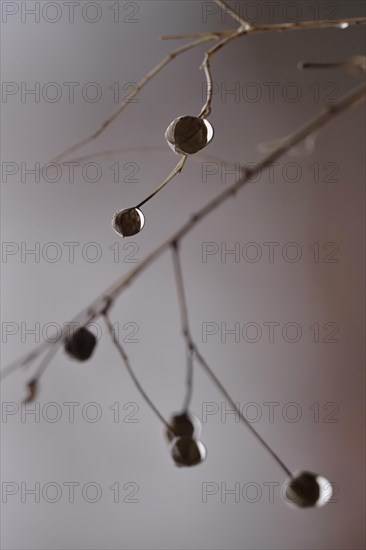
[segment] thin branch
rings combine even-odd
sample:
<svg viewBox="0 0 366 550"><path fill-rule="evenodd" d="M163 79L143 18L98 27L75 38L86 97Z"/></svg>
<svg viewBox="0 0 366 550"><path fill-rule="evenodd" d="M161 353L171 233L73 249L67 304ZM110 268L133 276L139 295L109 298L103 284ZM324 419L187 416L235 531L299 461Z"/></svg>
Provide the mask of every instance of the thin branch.
<svg viewBox="0 0 366 550"><path fill-rule="evenodd" d="M44 351L50 346L52 345L52 342L44 341L37 347L30 352L18 359L8 365L0 371L1 376L1 380L5 379L8 376L17 370L22 367L29 367L37 358L41 356Z"/></svg>
<svg viewBox="0 0 366 550"><path fill-rule="evenodd" d="M186 344L187 362L186 391L183 407L183 412L187 412L192 398L193 384L193 351L190 343L191 339L188 316L188 310L185 293L183 279L182 267L180 259L179 243L175 241L172 245L173 260L177 291L180 308L182 329Z"/></svg>
<svg viewBox="0 0 366 550"><path fill-rule="evenodd" d="M366 23L366 17L357 17L353 18L346 18L330 20L308 21L300 21L288 23L282 23L270 25L257 25L251 28L250 32L260 33L263 32L276 32L300 30L322 29L327 28L333 28L343 30L349 28L350 26L365 25Z"/></svg>
<svg viewBox="0 0 366 550"><path fill-rule="evenodd" d="M41 362L35 374L32 379L38 382L53 358L56 354L62 343L61 339L51 347Z"/></svg>
<svg viewBox="0 0 366 550"><path fill-rule="evenodd" d="M340 68L349 67L355 65L352 63L346 62L341 62L302 62L298 64L298 68L301 69L329 69Z"/></svg>
<svg viewBox="0 0 366 550"><path fill-rule="evenodd" d="M224 38L213 47L211 48L205 53L204 60L200 68L204 68L207 84L207 96L206 101L198 117L204 118L208 117L211 112L211 107L213 92L213 84L211 71L210 64L211 58L222 48L228 43L246 33L243 29L242 31L238 30L232 33Z"/></svg>
<svg viewBox="0 0 366 550"><path fill-rule="evenodd" d="M247 420L240 410L240 409L231 397L212 370L201 354L195 343L191 339L191 345L195 355L200 365L202 366L213 382L224 396L229 403L235 410L239 416L241 420L254 436L266 450L270 453L272 457L291 479L293 476L291 472L278 456L258 433L254 428L251 423Z"/></svg>
<svg viewBox="0 0 366 550"><path fill-rule="evenodd" d="M251 25L248 21L244 19L232 8L223 0L215 0L216 4L217 4L234 19L238 22L239 22L242 27L248 29L252 26Z"/></svg>
<svg viewBox="0 0 366 550"><path fill-rule="evenodd" d="M51 162L57 163L61 161L69 155L92 141L98 137L119 115L124 110L131 100L134 97L143 89L145 85L169 63L179 55L191 49L209 41L216 39L214 35L206 35L178 48L171 52L157 65L144 76L137 84L135 88L127 98L123 99L116 109L106 118L98 129L88 136L67 149L56 157Z"/></svg>
<svg viewBox="0 0 366 550"><path fill-rule="evenodd" d="M366 25L366 17L357 17L355 18L346 18L330 20L308 21L301 21L288 23L253 25L247 29L247 34L267 32L278 32L300 30L321 29L328 28L345 29L352 26L362 25ZM218 38L229 35L235 31L235 29L208 33L204 32L173 35L164 35L160 37L163 40L176 40L198 38L202 38L210 36L214 36Z"/></svg>
<svg viewBox="0 0 366 550"><path fill-rule="evenodd" d="M116 149L102 151L88 155L73 158L68 162L82 162L97 158L106 158L111 156L114 157L117 155L122 155L130 153L163 153L171 155L171 149L166 147L158 146L137 146L133 147L124 147ZM229 163L230 162L215 156L200 151L190 156L193 161L206 161L225 162Z"/></svg>
<svg viewBox="0 0 366 550"><path fill-rule="evenodd" d="M301 62L297 65L300 70L305 69L335 69L340 68L360 71L363 74L366 70L366 56L354 56L346 60L334 62Z"/></svg>
<svg viewBox="0 0 366 550"><path fill-rule="evenodd" d="M172 171L156 190L141 202L138 204L136 208L140 208L141 207L151 199L165 187L177 174L181 172L187 159L187 155L183 155L180 160Z"/></svg>
<svg viewBox="0 0 366 550"><path fill-rule="evenodd" d="M105 294L115 298L140 274L168 248L172 245L172 243L181 239L188 233L204 218L219 206L227 199L237 193L254 175L270 166L281 157L290 149L305 139L306 137L319 129L336 116L365 99L366 93L366 86L364 85L358 87L337 102L328 106L317 116L281 142L279 146L262 160L254 169L246 169L244 175L216 197L189 219L175 234L162 244L149 255L134 269L117 281Z"/></svg>
<svg viewBox="0 0 366 550"><path fill-rule="evenodd" d="M110 297L102 295L95 300L94 301L92 306L88 306L72 319L72 320L65 324L65 326L62 330L59 338L57 339L52 338L41 343L30 352L9 364L9 365L0 371L0 379L3 380L21 367L28 367L45 352L46 356L43 359L41 364L42 366L43 362L48 364L47 359L47 350L50 354L54 352L54 347L56 347L63 342L67 334L69 328L68 325L78 323L83 327L101 315L106 306L106 302L110 303Z"/></svg>
<svg viewBox="0 0 366 550"><path fill-rule="evenodd" d="M229 198L233 196L250 181L253 175L267 168L284 155L293 147L304 140L308 136L317 131L335 117L364 100L366 95L366 85L361 85L335 103L328 106L319 114L306 124L282 141L276 149L269 154L253 169L246 169L243 176L222 192L197 212L177 231L173 235L154 250L137 266L128 273L120 278L100 296L99 296L74 319L78 320L93 312L95 316L102 312L102 306L107 299L113 300L123 292L127 287L175 242L179 241L184 237L202 220ZM24 357L11 364L13 369L24 363ZM10 367L5 367L5 371Z"/></svg>
<svg viewBox="0 0 366 550"><path fill-rule="evenodd" d="M27 388L28 386L28 394L23 401L23 405L32 402L35 398L38 392L39 385L39 381L41 377L57 352L60 346L61 341L50 348L41 362L35 374L32 378L28 383Z"/></svg>
<svg viewBox="0 0 366 550"><path fill-rule="evenodd" d="M207 83L206 101L201 110L198 116L202 119L208 117L211 111L211 106L213 94L213 83L210 62L212 58L220 49L233 40L251 32L260 32L264 30L271 31L278 31L305 28L313 28L314 22L305 22L287 23L279 25L275 25L253 26L243 19L222 0L215 0L218 5L227 11L236 20L242 24L236 31L224 32L221 39L218 44L211 48L205 53L204 60L201 66L204 70ZM126 107L132 98L136 96L147 83L171 61L179 55L197 46L209 41L218 40L220 33L203 33L193 41L186 44L169 53L165 58L142 78L133 91L127 98L123 99L116 109L107 117L96 131L77 143L70 147L50 162L59 163L70 154L94 140L113 122ZM182 170L186 157L178 163L176 167L156 190L136 207L140 207L151 199L171 181ZM333 21L331 26L337 26L341 28L345 28L352 24L358 24L366 22L366 18L354 18L347 21L343 20ZM320 23L327 25L328 21L317 22L317 28L321 28Z"/></svg>
<svg viewBox="0 0 366 550"><path fill-rule="evenodd" d="M169 40L184 40L188 39L208 37L208 36L215 37L215 39L219 39L232 33L237 32L237 29L230 29L232 30L227 30L211 32L207 32L189 33L173 35L161 35L160 40L168 41Z"/></svg>
<svg viewBox="0 0 366 550"><path fill-rule="evenodd" d="M131 366L130 361L124 349L120 343L117 339L113 329L113 325L109 317L107 308L103 313L103 314L111 339L113 343L116 347L130 376L142 397L162 423L165 425L168 430L172 430L172 429L168 422L167 422L143 389Z"/></svg>

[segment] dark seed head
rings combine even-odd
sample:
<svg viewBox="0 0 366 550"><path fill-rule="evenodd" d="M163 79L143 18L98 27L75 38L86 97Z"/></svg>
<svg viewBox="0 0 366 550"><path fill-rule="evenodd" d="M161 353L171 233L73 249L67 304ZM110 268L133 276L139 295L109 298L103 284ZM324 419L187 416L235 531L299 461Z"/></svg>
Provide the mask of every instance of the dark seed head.
<svg viewBox="0 0 366 550"><path fill-rule="evenodd" d="M144 216L140 209L136 208L129 208L116 212L113 217L112 221L112 225L115 231L120 235L124 237L129 237L139 233L142 229L145 223Z"/></svg>
<svg viewBox="0 0 366 550"><path fill-rule="evenodd" d="M199 117L189 116L183 116L176 119L170 124L165 133L166 139L169 145L176 153L183 154L192 154L196 153L207 145L211 140L213 136L213 129L210 123L206 120Z"/></svg>
<svg viewBox="0 0 366 550"><path fill-rule="evenodd" d="M172 429L167 429L165 434L169 442L173 440L176 437L182 437L199 438L201 431L201 425L199 420L192 412L187 412L173 415L170 419L169 423Z"/></svg>
<svg viewBox="0 0 366 550"><path fill-rule="evenodd" d="M207 453L206 449L202 442L201 442L189 437L178 437L173 439L171 449L171 454L176 466L181 467L189 467L200 464L205 460Z"/></svg>
<svg viewBox="0 0 366 550"><path fill-rule="evenodd" d="M332 490L330 482L323 477L310 472L301 472L289 482L286 491L286 498L294 504L302 508L306 507L321 506L327 503L332 495Z"/></svg>
<svg viewBox="0 0 366 550"><path fill-rule="evenodd" d="M65 351L72 357L80 361L84 361L90 358L93 352L96 345L96 338L93 333L84 327L82 327L77 330L69 337L65 340Z"/></svg>

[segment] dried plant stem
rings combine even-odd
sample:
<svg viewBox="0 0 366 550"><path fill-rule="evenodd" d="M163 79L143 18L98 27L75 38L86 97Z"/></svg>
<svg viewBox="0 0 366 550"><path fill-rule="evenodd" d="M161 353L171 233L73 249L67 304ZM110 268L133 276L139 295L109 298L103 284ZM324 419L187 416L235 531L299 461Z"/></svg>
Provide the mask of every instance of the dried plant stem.
<svg viewBox="0 0 366 550"><path fill-rule="evenodd" d="M130 361L124 349L120 343L117 339L113 329L113 325L109 317L108 311L106 309L103 314L108 331L110 336L113 343L116 347L130 376L142 397L162 423L166 426L167 429L171 430L169 423L165 420L163 416L148 396L145 391L142 387L132 368Z"/></svg>
<svg viewBox="0 0 366 550"><path fill-rule="evenodd" d="M40 364L35 374L31 379L38 382L48 366L53 358L56 354L61 345L62 341L60 339L60 341L56 343L50 348Z"/></svg>
<svg viewBox="0 0 366 550"><path fill-rule="evenodd" d="M204 60L201 66L204 70L207 83L207 88L206 101L201 110L198 116L201 118L207 118L211 112L211 106L213 94L213 83L210 63L213 56L226 45L235 39L252 32L293 30L303 28L322 28L319 24L328 25L329 21L318 21L316 27L314 27L314 21L306 22L286 23L278 25L262 25L253 26L237 14L227 3L222 0L215 0L218 5L226 11L237 21L242 25L237 30L221 33L206 33L198 35L195 40L176 49L171 52L157 65L143 77L137 85L132 93L120 103L116 109L107 117L96 131L75 144L53 159L51 162L55 163L59 163L69 155L97 138L119 115L126 107L133 97L137 95L145 85L171 61L179 55L197 46L209 41L218 40L220 36L223 36L216 45L211 48L205 53ZM182 169L187 158L184 158L155 191L140 203L137 207L141 207L152 198L170 182ZM366 18L355 18L348 20L341 20L333 21L331 26L340 26L343 28L352 24L360 24L366 22Z"/></svg>
<svg viewBox="0 0 366 550"><path fill-rule="evenodd" d="M66 326L62 329L61 334L58 340L54 340L52 339L41 343L30 352L21 357L20 359L16 360L0 371L0 377L2 381L4 379L15 371L22 367L27 367L37 359L49 350L51 350L50 353L55 353L67 335L68 329L68 325L79 323L84 326L91 322L98 317L99 317L106 307L106 303L110 304L110 298L102 296L93 301L93 306L88 306L68 323L65 323ZM48 365L47 354L46 354L38 370L42 373L44 369L40 367L44 364Z"/></svg>
<svg viewBox="0 0 366 550"><path fill-rule="evenodd" d="M44 341L37 347L30 352L26 354L20 358L11 363L1 370L1 378L2 380L11 374L16 370L22 367L26 367L28 366L39 357L43 354L42 353L52 345L52 342Z"/></svg>
<svg viewBox="0 0 366 550"><path fill-rule="evenodd" d="M279 457L256 431L251 424L242 413L237 405L202 356L193 340L189 327L188 314L188 310L184 285L182 265L180 260L179 243L175 240L172 244L172 248L174 264L174 269L180 306L182 326L182 330L186 343L189 361L188 365L186 385L187 392L183 410L187 412L192 395L193 383L193 355L197 358L198 362L202 366L213 382L225 398L238 414L240 419L246 426L266 450L270 453L272 457L286 473L291 478L292 474Z"/></svg>
<svg viewBox="0 0 366 550"><path fill-rule="evenodd" d="M190 218L183 226L145 258L141 263L128 273L120 278L115 283L73 319L77 321L93 314L95 318L103 312L107 300L113 301L143 272L175 242L179 241L184 237L203 219L230 197L235 195L242 187L248 183L253 176L271 165L289 151L293 147L321 128L335 117L365 99L366 95L366 85L362 84L352 91L337 102L326 107L322 112L281 142L277 148L269 154L253 169L244 169L245 174ZM3 369L7 374L39 356L45 348L44 342L34 351Z"/></svg>
<svg viewBox="0 0 366 550"><path fill-rule="evenodd" d="M206 35L180 47L171 52L157 65L144 76L137 84L132 93L119 104L117 108L113 111L109 117L105 119L99 128L94 132L67 149L51 161L56 163L60 162L68 156L97 138L122 112L133 98L143 89L145 85L165 67L169 63L179 55L197 46L217 38L213 35Z"/></svg>
<svg viewBox="0 0 366 550"><path fill-rule="evenodd" d="M347 69L354 71L356 70L362 73L366 71L366 56L355 56L343 61L331 62L302 62L298 64L298 69L322 69L320 70L329 69L336 69L340 68Z"/></svg>
<svg viewBox="0 0 366 550"><path fill-rule="evenodd" d="M247 31L238 30L230 34L219 42L205 53L204 60L200 68L203 68L205 73L207 84L207 96L206 101L198 117L204 118L208 117L211 112L211 107L213 92L213 86L212 75L210 66L210 62L213 56L222 48L227 44L233 40L239 37Z"/></svg>
<svg viewBox="0 0 366 550"><path fill-rule="evenodd" d="M166 147L160 146L135 146L133 147L124 147L116 149L102 151L88 155L73 158L68 162L82 162L97 158L106 158L111 156L114 157L117 155L123 155L131 153L145 153L149 154L154 153L160 153L171 154L171 149ZM206 161L225 162L229 163L230 162L215 156L200 151L190 156L191 160L197 162Z"/></svg>
<svg viewBox="0 0 366 550"><path fill-rule="evenodd" d="M204 70L207 83L207 94L206 101L198 117L205 118L211 114L211 106L213 94L213 83L210 62L213 56L221 49L230 42L236 39L250 31L252 27L249 23L238 15L227 3L222 0L215 0L218 5L226 11L237 21L242 25L237 30L231 31L214 46L205 53L204 60L201 66Z"/></svg>
<svg viewBox="0 0 366 550"><path fill-rule="evenodd" d="M167 177L159 186L156 190L141 202L137 205L137 209L141 207L151 199L165 187L177 174L181 172L187 159L187 155L183 155L180 160L172 171Z"/></svg>
<svg viewBox="0 0 366 550"><path fill-rule="evenodd" d="M36 396L38 392L38 387L39 381L44 372L51 362L53 358L56 354L60 346L60 342L59 342L50 348L44 357L39 366L36 372L32 377L28 383L28 394L24 400L23 399L23 404L26 404L32 402Z"/></svg>
<svg viewBox="0 0 366 550"><path fill-rule="evenodd" d="M192 398L193 384L193 350L190 343L191 339L188 316L188 310L183 280L182 266L181 264L179 246L181 244L176 241L172 243L173 259L178 298L180 307L182 330L186 343L187 363L186 390L186 394L183 406L183 412L187 412Z"/></svg>
<svg viewBox="0 0 366 550"><path fill-rule="evenodd" d="M271 165L293 147L302 141L309 135L313 133L322 127L333 118L356 104L364 99L366 95L366 86L362 84L337 102L329 106L325 109L317 116L281 142L279 146L262 160L258 164L255 169L246 169L244 175L216 197L194 215L171 237L163 243L148 256L134 269L115 283L105 294L114 298L117 296L143 271L176 241L180 240L196 226L198 222L204 218L224 202L228 198L236 194L253 176Z"/></svg>
<svg viewBox="0 0 366 550"><path fill-rule="evenodd" d="M240 409L214 373L206 361L201 354L195 343L191 339L190 344L199 363L228 402L235 410L239 416L241 420L250 431L252 434L269 453L272 457L290 478L294 477L291 472L278 456L258 433L251 424L245 417L240 410Z"/></svg>
<svg viewBox="0 0 366 550"><path fill-rule="evenodd" d="M344 25L350 26L362 24L366 23L365 17L317 21L304 21L292 23L285 23L269 25L250 25L237 14L221 0L217 0L228 12L238 20L242 26L235 30L218 32L163 36L162 39L166 40L176 39L195 38L195 40L176 49L171 52L142 78L136 86L132 93L120 103L114 111L107 117L96 131L86 137L70 147L54 158L50 162L58 163L82 147L88 144L98 137L119 115L126 107L133 98L143 89L145 85L165 67L169 63L178 56L183 53L204 43L224 37L232 39L244 35L255 32L274 32L303 29L315 29L332 27L345 28ZM205 71L209 71L209 67Z"/></svg>
<svg viewBox="0 0 366 550"><path fill-rule="evenodd" d="M186 33L182 34L170 35L160 35L159 39L163 41L176 40L183 40L197 38L209 37L209 35L213 39L219 39L235 32L237 32L237 29L232 29L230 30L216 31L208 32Z"/></svg>
<svg viewBox="0 0 366 550"><path fill-rule="evenodd" d="M250 26L245 34L249 34L267 32L279 32L299 30L333 28L344 29L351 26L364 25L366 24L366 17L357 17L355 18L347 18L330 20L308 21L302 21L287 23L256 25ZM210 37L214 36L218 38L224 37L233 33L236 29L232 29L210 33L192 33L173 35L163 35L159 38L162 40L175 40L199 38Z"/></svg>
<svg viewBox="0 0 366 550"><path fill-rule="evenodd" d="M324 63L318 62L302 62L302 63L298 65L299 69L331 69L336 68L351 67L355 64L348 62L328 62Z"/></svg>
<svg viewBox="0 0 366 550"><path fill-rule="evenodd" d="M225 11L242 26L248 29L252 26L251 25L248 21L244 19L232 8L223 0L215 0L216 4L217 4Z"/></svg>

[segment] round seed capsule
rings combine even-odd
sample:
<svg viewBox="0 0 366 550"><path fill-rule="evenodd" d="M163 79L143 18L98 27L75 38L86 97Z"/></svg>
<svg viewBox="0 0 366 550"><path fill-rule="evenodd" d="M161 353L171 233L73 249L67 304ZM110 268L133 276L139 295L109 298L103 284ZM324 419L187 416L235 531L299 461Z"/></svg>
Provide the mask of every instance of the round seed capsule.
<svg viewBox="0 0 366 550"><path fill-rule="evenodd" d="M201 433L201 424L198 418L191 412L185 413L178 413L173 415L170 419L169 423L172 429L167 429L165 434L169 442L173 440L176 437L183 437L198 438Z"/></svg>
<svg viewBox="0 0 366 550"><path fill-rule="evenodd" d="M193 154L204 148L212 139L214 133L212 125L205 119L193 116L183 116L176 119L170 124L165 133L165 137L170 147L178 154Z"/></svg>
<svg viewBox="0 0 366 550"><path fill-rule="evenodd" d="M93 352L97 342L96 338L94 334L84 327L82 327L77 330L69 337L66 339L65 346L65 350L69 356L80 361L84 361L89 359Z"/></svg>
<svg viewBox="0 0 366 550"><path fill-rule="evenodd" d="M144 215L140 209L136 208L130 208L119 211L115 213L112 219L112 225L115 232L124 237L129 237L135 235L141 231L144 226L145 222Z"/></svg>
<svg viewBox="0 0 366 550"><path fill-rule="evenodd" d="M170 451L173 459L176 466L181 467L189 467L200 464L205 460L207 453L206 447L204 446L202 442L196 440L190 437L178 437L173 439Z"/></svg>
<svg viewBox="0 0 366 550"><path fill-rule="evenodd" d="M329 502L332 495L332 485L326 478L310 472L301 472L294 477L288 484L286 488L286 496L289 501L301 508L310 507L319 507Z"/></svg>

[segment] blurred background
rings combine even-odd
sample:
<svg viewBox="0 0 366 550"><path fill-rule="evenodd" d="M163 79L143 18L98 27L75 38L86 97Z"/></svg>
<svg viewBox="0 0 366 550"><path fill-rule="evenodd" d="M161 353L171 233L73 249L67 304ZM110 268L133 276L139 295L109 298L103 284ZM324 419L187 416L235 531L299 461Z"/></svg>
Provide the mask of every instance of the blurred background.
<svg viewBox="0 0 366 550"><path fill-rule="evenodd" d="M196 364L192 409L203 422L202 440L209 451L205 463L194 468L177 469L172 461L161 425L137 393L99 319L91 328L100 340L92 360L77 364L60 351L44 375L36 404L20 407L31 371L19 371L2 383L2 545L4 549L311 549L358 550L364 547L364 182L365 112L363 104L333 120L316 137L315 149L299 156L287 155L197 226L182 242L182 257L192 331L202 353L245 414L292 471L308 470L320 473L332 482L335 494L326 507L306 510L292 509L281 497L284 474L239 422L200 367ZM159 41L159 35L225 30L236 26L213 2L152 0L81 2L2 2L2 186L1 215L2 243L2 367L63 328L65 323L119 277L130 270L204 204L236 179L239 166L260 161L258 144L285 136L360 83L360 76L339 70L298 71L299 61L335 61L365 54L365 31L363 27L260 34L234 41L211 61L215 91L210 119L216 134L205 152L226 162L190 158L181 174L143 209L147 226L133 238L121 239L110 228L114 211L138 204L166 177L178 159L165 143L164 130L177 115L198 114L205 99L205 77L200 67L206 46L199 47L173 60L141 93L105 133L74 156L89 155L111 149L149 147L160 148L151 152L135 150L62 166L60 173L51 168L39 177L31 172L95 129L163 56L183 42ZM168 252L139 277L118 301L110 314L141 383L166 418L181 408L184 396L185 356L171 257ZM253 23L365 16L365 4L359 1L236 2L230 4Z"/></svg>

